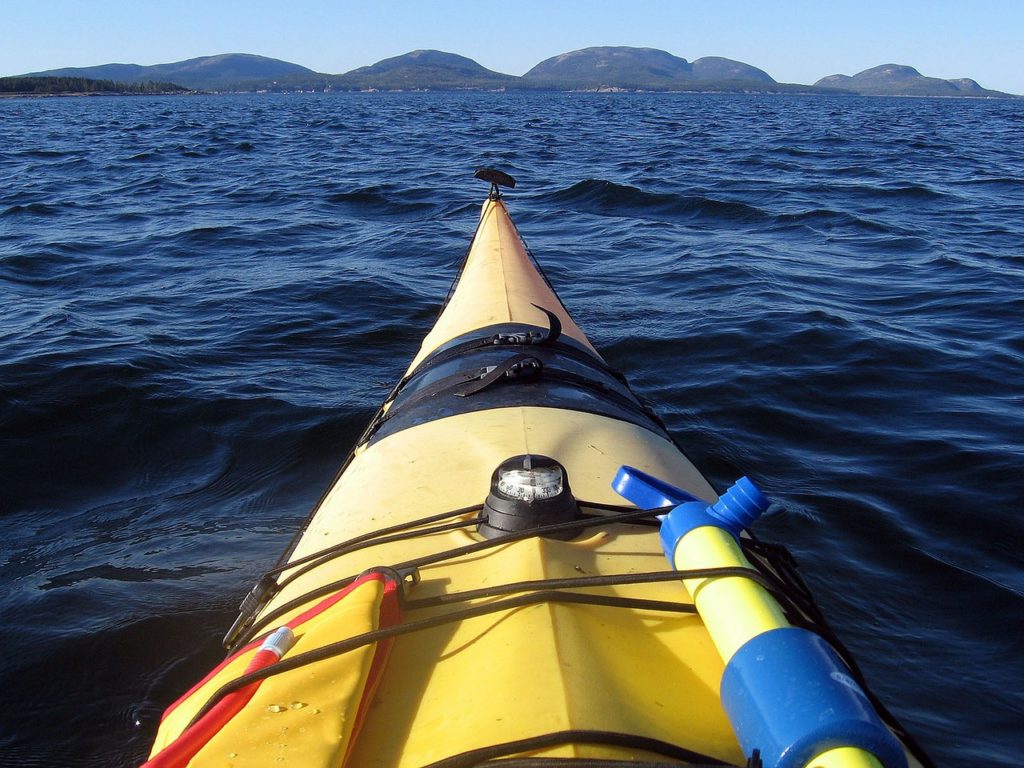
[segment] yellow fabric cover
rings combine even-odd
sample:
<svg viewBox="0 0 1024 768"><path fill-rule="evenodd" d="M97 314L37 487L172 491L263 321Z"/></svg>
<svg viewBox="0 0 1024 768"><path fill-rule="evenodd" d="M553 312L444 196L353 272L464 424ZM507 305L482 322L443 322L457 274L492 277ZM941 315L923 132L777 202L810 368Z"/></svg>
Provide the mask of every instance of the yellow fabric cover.
<svg viewBox="0 0 1024 768"><path fill-rule="evenodd" d="M342 766L351 743L356 716L365 693L377 644L372 644L344 654L265 679L247 706L204 746L188 765L195 768L242 768L246 766ZM304 653L339 640L377 629L385 584L372 579L356 587L339 602L295 628L296 642L285 658ZM162 722L153 754L172 742L213 692L242 673L257 648L238 657L179 706Z"/></svg>

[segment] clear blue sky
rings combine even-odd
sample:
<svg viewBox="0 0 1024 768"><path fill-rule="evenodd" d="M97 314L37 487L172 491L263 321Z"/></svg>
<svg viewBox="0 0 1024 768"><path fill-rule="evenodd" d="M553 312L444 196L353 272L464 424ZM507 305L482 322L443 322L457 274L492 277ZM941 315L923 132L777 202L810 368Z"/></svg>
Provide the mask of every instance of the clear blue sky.
<svg viewBox="0 0 1024 768"><path fill-rule="evenodd" d="M0 39L0 76L67 66L88 66L112 62L154 64L226 52L254 53L291 61L322 72L339 73L422 47L462 54L493 70L519 75L546 57L597 44L657 47L691 60L708 55L724 56L759 66L781 82L810 83L831 73L851 74L882 63L910 64L926 75L945 78L972 77L986 87L1024 94L1024 0L981 0L953 2L914 0L795 0L791 2L742 0L619 0L513 0L509 2L454 0L293 0L289 2L254 0L49 0L33 2L5 1Z"/></svg>

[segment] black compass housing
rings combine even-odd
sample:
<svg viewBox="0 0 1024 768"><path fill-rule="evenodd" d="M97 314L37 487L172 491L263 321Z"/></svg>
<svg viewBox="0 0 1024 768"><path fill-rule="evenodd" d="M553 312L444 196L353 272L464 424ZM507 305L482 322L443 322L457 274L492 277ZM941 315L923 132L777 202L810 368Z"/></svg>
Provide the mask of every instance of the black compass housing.
<svg viewBox="0 0 1024 768"><path fill-rule="evenodd" d="M477 531L486 538L492 539L546 525L573 521L581 515L570 488L567 471L560 463L549 457L536 454L525 454L512 457L502 462L492 474L490 490L483 507L482 515L484 519ZM561 475L561 490L555 495L544 498L523 498L500 488L501 479L511 472L557 470ZM547 535L548 538L565 540L575 537L579 531L570 530Z"/></svg>

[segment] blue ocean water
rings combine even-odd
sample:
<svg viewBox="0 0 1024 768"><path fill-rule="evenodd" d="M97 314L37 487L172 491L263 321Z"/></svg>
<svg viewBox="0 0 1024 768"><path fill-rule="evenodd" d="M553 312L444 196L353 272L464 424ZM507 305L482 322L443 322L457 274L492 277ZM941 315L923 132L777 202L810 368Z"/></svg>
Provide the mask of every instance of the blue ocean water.
<svg viewBox="0 0 1024 768"><path fill-rule="evenodd" d="M418 346L464 254L485 188L470 177L478 165L504 168L521 182L507 200L520 229L581 327L659 413L699 466L720 486L748 472L787 510L759 524L761 536L790 545L824 610L881 697L942 766L1017 766L1024 751L1024 395L1024 102L715 95L311 94L254 96L0 100L0 595L0 687L7 702L0 717L0 766L131 766L146 754L162 708L219 658L219 640L254 578L276 558Z"/></svg>

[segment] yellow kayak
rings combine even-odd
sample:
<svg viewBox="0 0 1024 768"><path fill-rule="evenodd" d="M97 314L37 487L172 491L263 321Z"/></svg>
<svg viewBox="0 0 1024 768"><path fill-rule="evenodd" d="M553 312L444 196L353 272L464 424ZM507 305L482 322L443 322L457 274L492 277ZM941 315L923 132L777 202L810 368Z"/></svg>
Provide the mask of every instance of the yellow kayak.
<svg viewBox="0 0 1024 768"><path fill-rule="evenodd" d="M435 768L499 763L503 768L704 765L841 767L927 765L910 740L873 697L817 611L782 548L759 542L747 529L767 502L747 480L720 496L577 326L523 244L498 188L515 180L486 168L477 174L492 185L458 281L421 348L282 558L255 586L225 640L227 659L168 708L146 766L258 766Z"/></svg>

